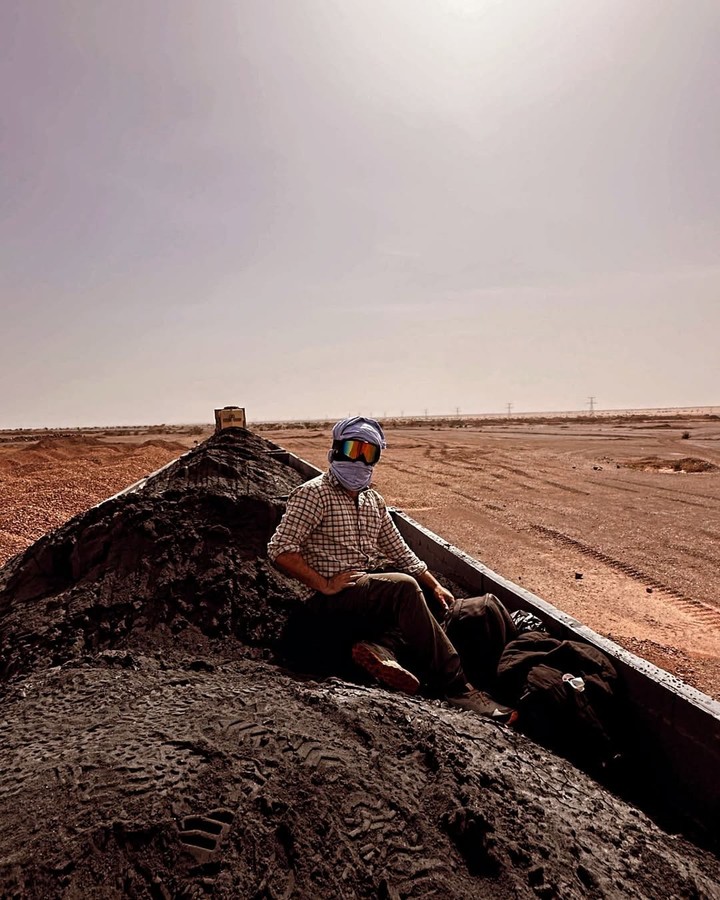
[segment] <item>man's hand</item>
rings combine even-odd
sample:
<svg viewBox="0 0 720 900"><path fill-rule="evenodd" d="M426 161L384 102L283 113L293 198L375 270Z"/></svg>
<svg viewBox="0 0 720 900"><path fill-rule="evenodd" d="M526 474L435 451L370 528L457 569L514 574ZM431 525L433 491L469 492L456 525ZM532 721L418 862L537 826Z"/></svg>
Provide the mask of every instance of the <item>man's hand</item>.
<svg viewBox="0 0 720 900"><path fill-rule="evenodd" d="M347 588L350 588L355 586L359 578L367 573L357 570L350 571L342 572L326 580L326 588L321 588L321 592L326 595L334 595Z"/></svg>
<svg viewBox="0 0 720 900"><path fill-rule="evenodd" d="M449 590L442 586L432 573L428 570L425 571L415 576L417 580L430 590L442 609L445 618L450 611L455 602L454 596Z"/></svg>
<svg viewBox="0 0 720 900"><path fill-rule="evenodd" d="M433 593L436 598L444 610L447 616L455 602L454 595L447 589L438 583L437 585L433 587Z"/></svg>

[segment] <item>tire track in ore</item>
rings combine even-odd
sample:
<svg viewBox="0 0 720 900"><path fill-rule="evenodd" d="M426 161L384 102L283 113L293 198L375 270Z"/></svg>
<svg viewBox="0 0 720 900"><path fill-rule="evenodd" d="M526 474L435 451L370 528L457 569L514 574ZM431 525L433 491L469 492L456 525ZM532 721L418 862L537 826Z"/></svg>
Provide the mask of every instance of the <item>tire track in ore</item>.
<svg viewBox="0 0 720 900"><path fill-rule="evenodd" d="M720 610L703 601L690 597L639 569L577 539L571 537L563 532L538 524L529 526L537 532L574 549L658 591L668 597L674 604L690 615L701 624L720 629Z"/></svg>
<svg viewBox="0 0 720 900"><path fill-rule="evenodd" d="M263 796L272 796L274 786L308 780L314 784L336 784L340 796L336 812L344 827L333 835L333 841L325 846L324 855L338 873L341 883L350 879L356 866L382 866L388 884L397 896L423 888L433 896L440 895L451 871L448 861L433 853L433 849L413 827L413 794L426 776L422 771L409 780L400 762L387 762L398 769L388 781L394 785L394 795L384 796L358 778L358 772L376 766L376 752L358 743L356 736L346 733L339 739L319 739L309 734L295 732L284 715L279 717L276 704L257 702L239 709L235 717L210 723L203 732L211 744L234 747L232 758L242 766L250 787L243 788L243 804L263 802ZM367 689L336 686L329 691L339 700L365 693ZM289 694L316 706L318 696L301 688L291 688ZM410 709L416 708L418 701L397 700ZM295 883L291 870L287 890ZM323 712L332 715L334 709L330 706ZM338 720L347 728L347 723L341 715ZM201 842L206 842L208 837L201 834Z"/></svg>
<svg viewBox="0 0 720 900"><path fill-rule="evenodd" d="M247 820L267 819L279 848L266 855L264 876L254 896L292 896L297 876L292 833L291 797L313 796L319 785L334 786L335 807L332 839L324 847L325 864L337 871L338 884L353 883L357 869L384 872L388 896L441 895L452 874L450 860L429 841L427 829L419 828L418 788L427 787L436 765L433 758L414 768L411 778L402 759L391 755L380 761L376 748L363 746L362 732L353 733L355 698L371 691L348 684L325 691L327 709L317 709L319 694L284 679L275 684L260 676L261 687L233 689L230 677L211 684L208 676L175 677L145 694L133 689L149 675L138 672L122 676L130 686L131 702L124 699L115 672L87 668L53 679L65 692L54 692L52 704L43 690L31 702L33 712L0 738L0 749L10 765L0 778L0 802L10 802L47 784L54 796L62 795L74 810L73 825L91 831L100 816L109 834L138 849L169 840L190 858L209 889L231 860L252 839ZM84 729L71 729L69 707L79 704L93 710ZM401 720L418 713L422 701L397 698ZM171 881L157 883L158 896L176 896ZM387 770L383 791L371 779L378 766ZM322 720L332 714L344 727L323 730ZM305 721L298 716L298 701L309 705ZM197 731L198 709L204 710L206 725ZM225 787L212 789L219 767ZM333 814L321 804L316 813L323 820ZM120 796L128 820L118 808Z"/></svg>

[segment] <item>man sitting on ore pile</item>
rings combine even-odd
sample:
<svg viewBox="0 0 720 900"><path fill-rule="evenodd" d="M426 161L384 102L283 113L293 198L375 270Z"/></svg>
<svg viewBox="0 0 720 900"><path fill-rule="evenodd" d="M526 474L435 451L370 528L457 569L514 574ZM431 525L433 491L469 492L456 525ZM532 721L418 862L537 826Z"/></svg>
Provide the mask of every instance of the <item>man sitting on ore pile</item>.
<svg viewBox="0 0 720 900"><path fill-rule="evenodd" d="M339 639L351 639L353 660L385 685L412 695L418 691L421 680L452 704L504 723L513 722L516 713L470 685L462 669L459 655L430 611L420 583L447 614L455 600L406 544L391 518L382 495L370 487L374 467L386 445L382 426L373 419L355 416L338 422L333 429L328 471L296 488L288 499L286 511L267 548L274 565L306 586L305 614ZM397 662L397 654L412 660L414 672Z"/></svg>

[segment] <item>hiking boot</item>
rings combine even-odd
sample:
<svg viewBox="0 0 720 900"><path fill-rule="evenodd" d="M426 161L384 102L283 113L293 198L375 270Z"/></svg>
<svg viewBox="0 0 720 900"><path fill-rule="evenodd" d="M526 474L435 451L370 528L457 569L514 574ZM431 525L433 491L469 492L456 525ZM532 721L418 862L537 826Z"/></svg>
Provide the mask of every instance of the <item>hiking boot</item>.
<svg viewBox="0 0 720 900"><path fill-rule="evenodd" d="M363 641L353 645L352 656L354 662L370 673L384 685L407 694L414 694L418 691L420 683L414 674L401 666L390 651L377 644Z"/></svg>
<svg viewBox="0 0 720 900"><path fill-rule="evenodd" d="M447 702L456 707L472 711L482 716L489 718L498 723L511 725L517 720L518 714L516 710L499 704L488 694L467 685L463 692L446 697Z"/></svg>

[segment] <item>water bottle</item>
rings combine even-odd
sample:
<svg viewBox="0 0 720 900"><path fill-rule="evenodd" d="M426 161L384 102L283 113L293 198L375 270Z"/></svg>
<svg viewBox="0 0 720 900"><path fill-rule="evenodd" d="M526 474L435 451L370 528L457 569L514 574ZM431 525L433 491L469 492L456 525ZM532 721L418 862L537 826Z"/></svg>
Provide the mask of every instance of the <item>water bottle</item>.
<svg viewBox="0 0 720 900"><path fill-rule="evenodd" d="M579 676L575 676L569 673L565 673L562 677L563 682L567 682L572 688L579 692L585 691L585 684L583 678Z"/></svg>

